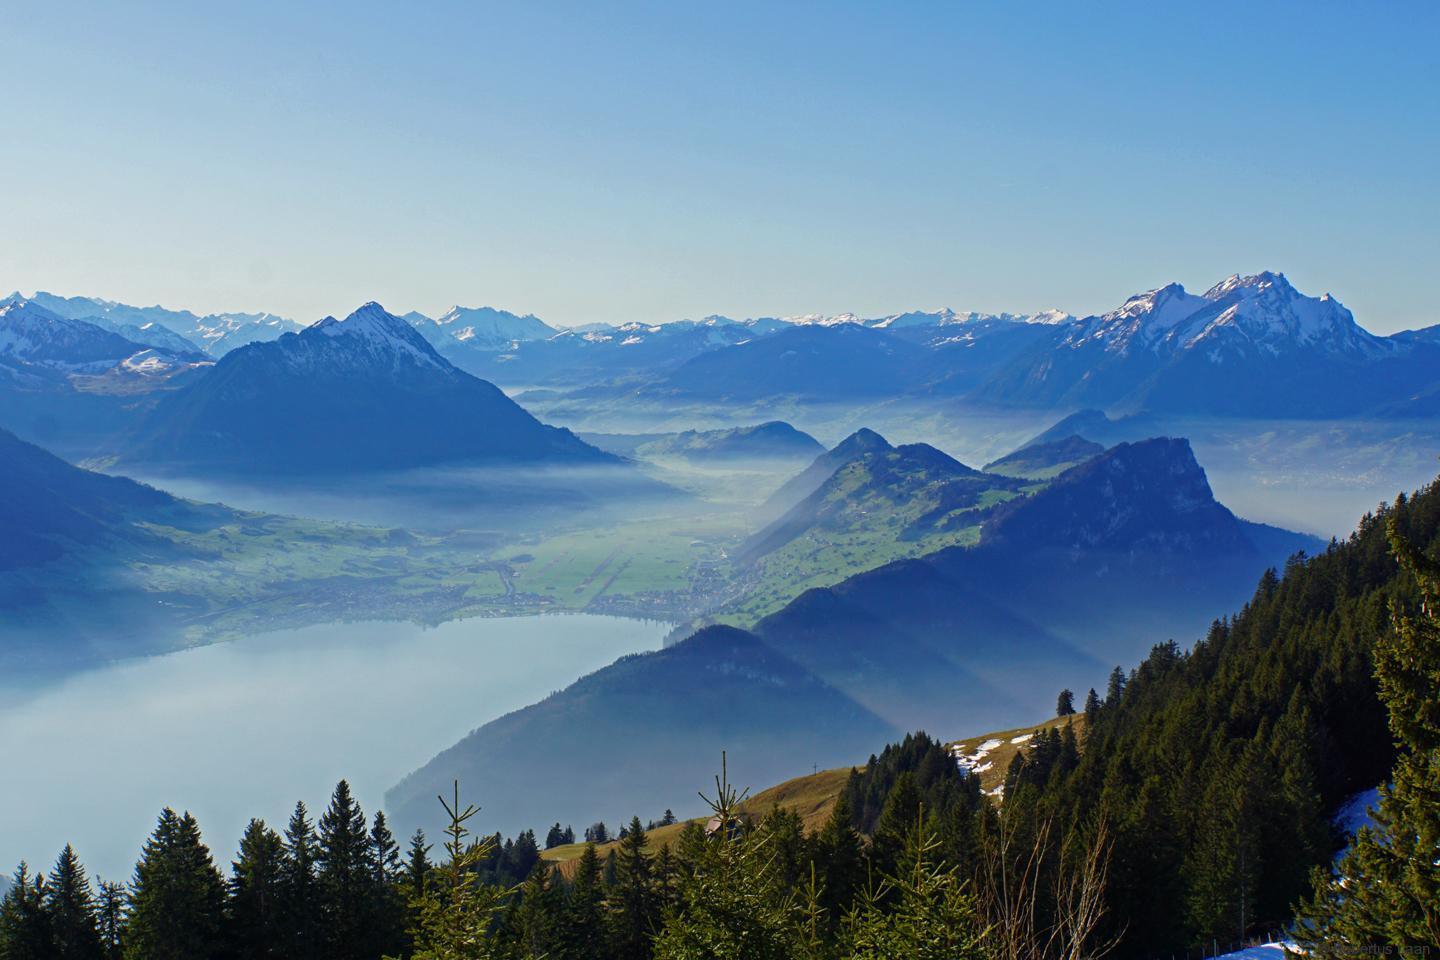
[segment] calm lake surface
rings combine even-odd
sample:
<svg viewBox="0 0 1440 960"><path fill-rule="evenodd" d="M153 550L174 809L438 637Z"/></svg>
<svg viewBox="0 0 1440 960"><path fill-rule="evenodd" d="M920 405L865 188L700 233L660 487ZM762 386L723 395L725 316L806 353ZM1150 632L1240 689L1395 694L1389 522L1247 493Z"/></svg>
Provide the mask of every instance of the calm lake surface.
<svg viewBox="0 0 1440 960"><path fill-rule="evenodd" d="M622 655L660 647L669 625L588 615L478 618L431 627L389 622L330 624L258 635L238 641L108 666L37 690L0 689L0 869L7 876L21 858L49 870L66 841L72 842L93 877L126 880L162 806L195 814L216 861L227 870L247 820L259 816L281 831L296 801L304 800L317 821L338 778L347 778L369 817L393 783L483 723L542 698ZM485 791L499 784L461 784L468 799L484 807Z"/></svg>

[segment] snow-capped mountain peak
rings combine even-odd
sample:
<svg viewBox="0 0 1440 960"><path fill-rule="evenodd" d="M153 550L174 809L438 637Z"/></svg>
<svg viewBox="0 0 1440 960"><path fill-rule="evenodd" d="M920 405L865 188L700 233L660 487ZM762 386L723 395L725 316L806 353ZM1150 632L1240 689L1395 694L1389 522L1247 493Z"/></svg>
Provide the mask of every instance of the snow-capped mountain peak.
<svg viewBox="0 0 1440 960"><path fill-rule="evenodd" d="M1171 283L1130 297L1116 310L1083 322L1068 339L1069 345L1076 346L1097 342L1104 344L1107 350L1123 353L1140 346L1156 349L1165 337L1211 302L1204 297L1189 294L1180 283Z"/></svg>
<svg viewBox="0 0 1440 960"><path fill-rule="evenodd" d="M1275 353L1286 343L1322 348L1329 352L1377 354L1390 348L1387 342L1366 332L1356 324L1352 313L1328 293L1320 297L1306 296L1295 289L1283 274L1267 271L1251 276L1234 275L1207 291L1204 298L1214 305L1196 316L1196 320L1186 332L1188 345L1194 345L1233 331Z"/></svg>
<svg viewBox="0 0 1440 960"><path fill-rule="evenodd" d="M1072 322L1076 319L1072 314L1057 308L1052 308L1024 317L1025 322L1043 325L1057 326Z"/></svg>
<svg viewBox="0 0 1440 960"><path fill-rule="evenodd" d="M1255 296L1273 290L1288 298L1301 296L1289 282L1282 272L1263 271L1249 276L1234 274L1214 286L1203 295L1205 299L1217 301L1238 292L1242 297Z"/></svg>
<svg viewBox="0 0 1440 960"><path fill-rule="evenodd" d="M1151 329L1168 329L1177 325L1207 304L1207 297L1189 294L1180 283L1171 283L1159 288L1131 297L1117 310L1105 316L1111 320L1141 320L1144 327Z"/></svg>
<svg viewBox="0 0 1440 960"><path fill-rule="evenodd" d="M417 331L402 319L389 313L378 303L372 301L366 303L342 320L326 317L302 331L300 337L322 337L357 346L366 357L391 363L408 362L418 366L448 369L449 365Z"/></svg>
<svg viewBox="0 0 1440 960"><path fill-rule="evenodd" d="M1352 313L1331 296L1309 297L1297 291L1281 273L1266 271L1251 275L1232 275L1197 297L1176 282L1130 297L1119 309L1085 321L1065 340L1072 348L1099 342L1107 351L1125 354L1141 348L1165 354L1206 346L1217 361L1223 354L1218 348L1258 350L1274 355L1296 347L1321 349L1327 352L1373 354L1387 349L1386 343L1355 325Z"/></svg>
<svg viewBox="0 0 1440 960"><path fill-rule="evenodd" d="M140 346L93 324L62 317L30 300L12 299L0 306L0 354L20 360L54 364L63 368L80 370L108 366L139 350Z"/></svg>
<svg viewBox="0 0 1440 960"><path fill-rule="evenodd" d="M193 366L197 357L193 347L183 341L181 350L168 349L161 343L134 340L94 322L64 317L31 300L10 298L0 304L0 355L25 363L31 363L68 373L95 374L116 368L144 374L167 373L180 367ZM143 331L133 326L127 329L143 336Z"/></svg>
<svg viewBox="0 0 1440 960"><path fill-rule="evenodd" d="M436 326L450 329L457 339L491 343L505 343L516 341L541 340L554 335L557 331L533 314L519 315L509 311L488 306L466 307L455 305L433 321Z"/></svg>

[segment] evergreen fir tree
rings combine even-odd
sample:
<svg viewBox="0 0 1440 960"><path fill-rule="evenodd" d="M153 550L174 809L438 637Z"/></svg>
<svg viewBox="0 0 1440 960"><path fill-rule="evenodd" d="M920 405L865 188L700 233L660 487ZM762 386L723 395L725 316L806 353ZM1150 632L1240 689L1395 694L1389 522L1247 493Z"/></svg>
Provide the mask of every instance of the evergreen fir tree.
<svg viewBox="0 0 1440 960"><path fill-rule="evenodd" d="M552 868L542 862L536 864L520 889L519 896L508 924L525 958L560 958L564 949L563 928L566 906L563 886L555 882Z"/></svg>
<svg viewBox="0 0 1440 960"><path fill-rule="evenodd" d="M71 845L67 844L58 859L46 891L45 902L54 939L56 960L100 960L103 954L99 933L94 894L84 869Z"/></svg>
<svg viewBox="0 0 1440 960"><path fill-rule="evenodd" d="M404 882L410 898L419 897L424 892L426 880L433 866L428 855L433 845L426 843L426 837L422 829L417 828L412 836L404 870L405 871Z"/></svg>
<svg viewBox="0 0 1440 960"><path fill-rule="evenodd" d="M364 814L352 795L347 781L341 779L333 792L330 805L319 821L316 866L326 955L337 960L357 960L378 955L374 938L374 910L377 900L376 871Z"/></svg>
<svg viewBox="0 0 1440 960"><path fill-rule="evenodd" d="M55 954L55 939L48 911L45 906L48 888L42 873L31 875L27 864L22 861L13 875L10 887L0 905L0 960L50 960Z"/></svg>
<svg viewBox="0 0 1440 960"><path fill-rule="evenodd" d="M401 858L400 849L389 827L383 811L377 811L374 816L369 836L372 862L375 868L375 882L382 884L396 883L403 877L405 869Z"/></svg>
<svg viewBox="0 0 1440 960"><path fill-rule="evenodd" d="M649 960L651 953L651 940L659 924L659 900L656 892L649 858L645 851L648 837L636 815L629 823L616 855L615 876L610 892L610 934L611 954L618 960Z"/></svg>
<svg viewBox="0 0 1440 960"><path fill-rule="evenodd" d="M605 886L608 889L613 887L616 881L617 868L616 859L616 851L612 848L607 853L602 866L602 874Z"/></svg>
<svg viewBox="0 0 1440 960"><path fill-rule="evenodd" d="M1196 853L1190 858L1187 872L1191 888L1189 913L1192 927L1204 939L1238 940L1246 936L1248 924L1254 921L1262 866L1258 811L1254 798L1267 792L1261 784L1265 770L1253 744L1248 744L1238 757L1211 777L1202 806L1209 815L1198 825Z"/></svg>
<svg viewBox="0 0 1440 960"><path fill-rule="evenodd" d="M319 957L322 949L321 900L316 871L318 841L304 802L297 802L285 832L285 855L282 867L282 883L283 895L280 914L284 940L284 955L291 957Z"/></svg>
<svg viewBox="0 0 1440 960"><path fill-rule="evenodd" d="M1105 706L1118 706L1126 683L1126 676L1122 667L1118 665L1111 672L1107 686L1107 691L1104 702Z"/></svg>
<svg viewBox="0 0 1440 960"><path fill-rule="evenodd" d="M131 907L126 927L126 956L132 960L206 960L222 956L221 919L225 898L224 883L201 836L198 824L190 814L178 815L167 807L159 817L156 828L144 847L131 888Z"/></svg>
<svg viewBox="0 0 1440 960"><path fill-rule="evenodd" d="M715 828L702 838L689 874L680 880L680 907L672 912L654 943L655 960L693 960L697 958L744 958L748 960L791 960L800 938L800 916L793 893L782 888L774 869L765 832L746 829L739 812L744 797L729 784L722 758L722 774L716 778L716 795L710 800Z"/></svg>
<svg viewBox="0 0 1440 960"><path fill-rule="evenodd" d="M232 862L227 915L227 937L237 960L259 960L281 956L285 946L285 930L282 920L282 910L285 891L285 848L280 836L260 819L251 819L242 836L236 860Z"/></svg>
<svg viewBox="0 0 1440 960"><path fill-rule="evenodd" d="M480 810L474 805L460 805L458 780L455 785L453 802L440 798L450 822L446 830L446 861L435 868L424 892L412 905L418 916L413 960L489 960L498 954L487 930L494 915L503 905L505 893L502 888L481 881L478 867L491 858L494 843L488 838L482 841L475 840L467 824Z"/></svg>
<svg viewBox="0 0 1440 960"><path fill-rule="evenodd" d="M372 929L376 952L383 956L397 955L403 952L407 945L406 931L408 926L407 903L403 890L407 872L397 844L389 828L383 811L376 811L369 836L370 860L373 870L374 899L371 911Z"/></svg>
<svg viewBox="0 0 1440 960"><path fill-rule="evenodd" d="M818 892L819 904L831 925L849 912L857 894L865 880L866 870L863 841L853 825L853 814L847 794L842 792L815 841L815 860L824 883Z"/></svg>
<svg viewBox="0 0 1440 960"><path fill-rule="evenodd" d="M586 845L577 865L568 900L564 936L564 956L569 960L603 960L607 952L605 933L605 893L602 882L600 863L595 846L591 843Z"/></svg>
<svg viewBox="0 0 1440 960"><path fill-rule="evenodd" d="M518 835L508 851L508 868L512 883L517 883L527 879L541 859L534 832L527 829Z"/></svg>
<svg viewBox="0 0 1440 960"><path fill-rule="evenodd" d="M545 844L546 850L562 845L566 842L564 838L564 832L560 823L556 822L552 826L547 833Z"/></svg>
<svg viewBox="0 0 1440 960"><path fill-rule="evenodd" d="M97 902L97 920L102 949L102 954L105 960L120 960L123 955L124 929L127 911L127 892L123 884L101 880L98 885L99 891Z"/></svg>
<svg viewBox="0 0 1440 960"><path fill-rule="evenodd" d="M871 857L880 873L892 873L898 868L900 855L904 848L907 838L913 831L922 816L922 798L912 772L905 771L900 773L886 800L875 829L871 849Z"/></svg>
<svg viewBox="0 0 1440 960"><path fill-rule="evenodd" d="M955 866L945 867L935 861L940 842L922 823L916 822L905 839L898 870L885 879L880 889L866 894L862 906L848 921L843 956L860 960L990 960L975 904Z"/></svg>
<svg viewBox="0 0 1440 960"><path fill-rule="evenodd" d="M1096 690L1092 687L1088 692L1085 700L1084 711L1087 717L1093 718L1098 712L1100 706L1100 702Z"/></svg>
<svg viewBox="0 0 1440 960"><path fill-rule="evenodd" d="M1297 938L1314 956L1351 956L1360 949L1440 947L1440 695L1440 564L1416 550L1401 532L1395 517L1390 517L1387 532L1392 547L1402 566L1420 586L1420 601L1414 613L1393 605L1394 631L1377 646L1375 671L1393 735L1401 750L1389 784L1381 788L1375 828L1362 828L1332 877L1318 876L1320 891L1304 911L1309 922L1297 927Z"/></svg>
<svg viewBox="0 0 1440 960"><path fill-rule="evenodd" d="M1074 705L1074 695L1072 691L1067 688L1060 691L1057 700L1056 715L1059 717L1064 717L1072 715L1076 712Z"/></svg>
<svg viewBox="0 0 1440 960"><path fill-rule="evenodd" d="M795 890L800 888L809 874L812 857L811 845L805 835L803 821L792 808L778 806L766 816L757 829L763 832L777 881L786 889Z"/></svg>
<svg viewBox="0 0 1440 960"><path fill-rule="evenodd" d="M653 874L659 914L663 917L667 911L678 906L678 901L676 897L679 868L675 857L668 843L663 845L654 859Z"/></svg>

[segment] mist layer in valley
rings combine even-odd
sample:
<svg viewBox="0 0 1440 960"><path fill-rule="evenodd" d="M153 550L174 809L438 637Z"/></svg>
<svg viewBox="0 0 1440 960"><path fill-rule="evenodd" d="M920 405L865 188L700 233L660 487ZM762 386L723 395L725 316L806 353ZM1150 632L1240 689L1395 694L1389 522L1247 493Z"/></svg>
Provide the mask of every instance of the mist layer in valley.
<svg viewBox="0 0 1440 960"><path fill-rule="evenodd" d="M513 619L472 619L431 628L384 622L332 624L279 632L163 656L138 658L48 681L0 679L0 741L9 787L0 792L0 820L25 829L0 831L0 861L46 863L71 841L94 873L115 881L126 877L162 806L192 811L219 861L228 861L250 816L282 824L298 799L320 810L337 780L347 777L368 812L380 809L383 792L418 762L485 722L532 701L623 654L658 648L668 624L591 616L544 616ZM466 793L484 804L510 788L499 775L487 782L466 782Z"/></svg>

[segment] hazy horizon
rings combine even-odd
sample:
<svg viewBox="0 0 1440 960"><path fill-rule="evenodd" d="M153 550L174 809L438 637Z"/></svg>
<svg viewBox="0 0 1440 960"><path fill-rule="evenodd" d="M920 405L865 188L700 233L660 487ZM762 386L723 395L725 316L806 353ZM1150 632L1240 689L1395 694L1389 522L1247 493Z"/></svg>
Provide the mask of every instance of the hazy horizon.
<svg viewBox="0 0 1440 960"><path fill-rule="evenodd" d="M417 312L434 319L457 307L467 309L492 309L519 315L532 315L561 331L598 323L622 323L631 321L570 321L543 316L523 306L482 302L462 303L451 301L444 308L429 310L402 304L391 304L368 298L312 318L291 316L269 308L204 308L144 298L132 301L86 290L63 291L38 288L27 289L16 286L3 296L18 295L28 298L42 293L65 297L85 297L143 308L158 307L175 311L188 311L198 316L222 314L273 314L306 326L327 317L345 317L365 303L376 301L390 313L400 315ZM760 319L796 320L811 317L831 317L852 314L862 320L878 319L909 312L937 312L948 309L963 313L1028 315L1057 309L1079 318L1106 313L1120 307L1127 297L1153 290L1172 282L1179 282L1190 293L1201 293L1231 275L1253 275L1269 268L1233 272L1206 282L1162 281L1118 295L1110 306L1091 311L1072 310L1061 304L1032 308L1004 307L982 310L956 304L901 305L876 312L863 312L855 310L782 312L774 311L749 314L727 314L715 311L659 319L634 321L656 326L675 322L698 321L717 316L746 321ZM1413 326L1381 329L1356 312L1355 321L1370 332L1382 335L1433 325L1424 321ZM1301 294L1314 297L1328 292L1297 286ZM1283 269L1272 270L1295 283ZM1440 323L1439 313L1432 323Z"/></svg>
<svg viewBox="0 0 1440 960"><path fill-rule="evenodd" d="M418 10L361 5L335 12L265 3L220 11L169 3L73 13L27 3L8 10L8 125L21 144L0 157L0 178L14 184L0 251L0 276L8 285L210 312L269 311L305 322L375 299L397 312L485 302L561 325L819 313L871 316L912 309L1103 313L1131 294L1175 280L1200 291L1235 271L1282 270L1302 292L1335 294L1368 329L1381 334L1440 322L1427 294L1440 192L1429 163L1440 143L1435 62L1421 43L1395 43L1394 13L1278 2L1179 10L1126 2L1097 9L1050 3L1024 16L986 5L635 7L437 5ZM1406 12L1408 37L1432 34L1440 9L1415 5Z"/></svg>

